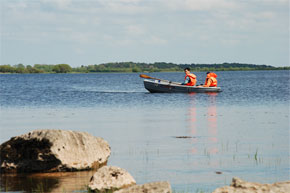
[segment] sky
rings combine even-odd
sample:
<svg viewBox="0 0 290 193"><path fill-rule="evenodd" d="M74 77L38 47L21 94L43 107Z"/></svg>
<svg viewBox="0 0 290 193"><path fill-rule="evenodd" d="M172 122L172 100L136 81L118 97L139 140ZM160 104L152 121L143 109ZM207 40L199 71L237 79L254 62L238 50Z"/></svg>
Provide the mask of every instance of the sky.
<svg viewBox="0 0 290 193"><path fill-rule="evenodd" d="M275 66L289 66L289 0L0 0L0 44L0 65L8 64L13 65L21 63L25 65L44 64L58 64L65 63L74 67L113 62L144 62L148 63L161 62L170 62L178 64L208 64L228 62L233 62L253 64L263 64Z"/></svg>

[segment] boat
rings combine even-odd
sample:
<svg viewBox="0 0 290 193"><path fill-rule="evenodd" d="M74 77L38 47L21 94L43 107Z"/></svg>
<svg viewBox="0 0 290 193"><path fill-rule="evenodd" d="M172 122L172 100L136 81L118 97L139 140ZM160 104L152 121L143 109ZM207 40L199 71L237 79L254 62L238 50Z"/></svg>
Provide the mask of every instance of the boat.
<svg viewBox="0 0 290 193"><path fill-rule="evenodd" d="M144 79L144 83L145 89L152 93L201 93L216 92L220 92L222 91L220 87L204 87L192 86L182 85L181 83L173 82L165 80L157 79L154 78L154 80Z"/></svg>

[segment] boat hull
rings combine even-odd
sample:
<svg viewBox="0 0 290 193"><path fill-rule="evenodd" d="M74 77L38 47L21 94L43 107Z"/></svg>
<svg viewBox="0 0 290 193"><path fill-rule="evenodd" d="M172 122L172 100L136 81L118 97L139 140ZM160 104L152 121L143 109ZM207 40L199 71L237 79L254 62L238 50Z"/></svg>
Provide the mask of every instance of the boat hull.
<svg viewBox="0 0 290 193"><path fill-rule="evenodd" d="M173 83L169 81L153 80L144 79L144 86L149 92L154 93L200 93L217 92L221 92L221 88L219 87L202 87L190 86L182 85L177 83Z"/></svg>

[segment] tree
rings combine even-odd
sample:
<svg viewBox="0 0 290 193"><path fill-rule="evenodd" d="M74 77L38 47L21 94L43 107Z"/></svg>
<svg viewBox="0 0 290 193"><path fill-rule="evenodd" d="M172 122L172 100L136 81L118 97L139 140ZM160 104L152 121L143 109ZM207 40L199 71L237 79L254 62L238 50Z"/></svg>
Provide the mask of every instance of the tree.
<svg viewBox="0 0 290 193"><path fill-rule="evenodd" d="M54 65L40 64L35 64L34 67L36 69L46 73L50 73L53 72Z"/></svg>
<svg viewBox="0 0 290 193"><path fill-rule="evenodd" d="M0 65L0 72L3 73L15 73L16 72L15 68L11 67L13 66L7 65Z"/></svg>
<svg viewBox="0 0 290 193"><path fill-rule="evenodd" d="M27 70L26 70L24 65L20 63L21 64L15 65L16 71L18 73L27 73Z"/></svg>
<svg viewBox="0 0 290 193"><path fill-rule="evenodd" d="M141 72L141 69L138 67L133 67L132 70L132 72Z"/></svg>
<svg viewBox="0 0 290 193"><path fill-rule="evenodd" d="M40 70L35 68L30 65L27 65L26 68L27 72L30 73L43 73L43 70Z"/></svg>
<svg viewBox="0 0 290 193"><path fill-rule="evenodd" d="M53 72L60 73L67 73L72 71L72 68L67 64L57 64L59 65L55 65L52 70Z"/></svg>

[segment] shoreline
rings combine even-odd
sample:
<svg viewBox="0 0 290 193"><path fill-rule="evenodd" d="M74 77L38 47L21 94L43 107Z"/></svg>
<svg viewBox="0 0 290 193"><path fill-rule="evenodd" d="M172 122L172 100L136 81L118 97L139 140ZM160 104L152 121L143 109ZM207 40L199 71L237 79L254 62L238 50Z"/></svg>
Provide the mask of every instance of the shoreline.
<svg viewBox="0 0 290 193"><path fill-rule="evenodd" d="M0 76L2 74L106 74L123 73L133 74L146 73L169 73L180 72L184 72L182 71L158 71L154 72L144 71L137 72L123 71L110 71L108 72L70 72L62 73L50 72L32 73L26 73L8 72L0 72ZM285 69L280 69L280 67L279 68L275 69L246 69L242 70L240 69L234 70L236 69L221 70L215 69L217 70L211 70L209 71L223 72L227 72L246 71L290 71L290 67ZM206 72L209 70L191 70L194 72ZM283 67L281 67L281 68L285 68Z"/></svg>

